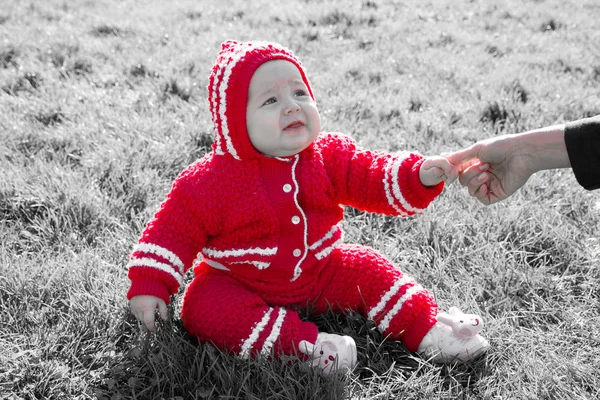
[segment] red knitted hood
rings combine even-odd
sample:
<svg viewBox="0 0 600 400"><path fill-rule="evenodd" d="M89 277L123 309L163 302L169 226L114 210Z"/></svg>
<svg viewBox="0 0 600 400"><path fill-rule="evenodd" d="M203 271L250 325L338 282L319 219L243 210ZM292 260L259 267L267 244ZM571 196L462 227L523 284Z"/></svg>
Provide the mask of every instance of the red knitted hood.
<svg viewBox="0 0 600 400"><path fill-rule="evenodd" d="M239 160L256 158L261 155L251 144L246 126L246 109L250 80L257 68L265 62L277 59L287 60L297 66L310 94L314 98L310 84L299 60L287 49L275 43L263 42L248 42L244 43L228 40L223 43L209 78L208 97L215 133L213 149L217 155L229 154L235 159Z"/></svg>

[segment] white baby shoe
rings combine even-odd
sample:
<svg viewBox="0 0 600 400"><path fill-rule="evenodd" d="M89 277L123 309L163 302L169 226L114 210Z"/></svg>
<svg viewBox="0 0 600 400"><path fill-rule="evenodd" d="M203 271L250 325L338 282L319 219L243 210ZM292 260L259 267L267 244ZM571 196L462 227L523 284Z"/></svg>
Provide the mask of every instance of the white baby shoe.
<svg viewBox="0 0 600 400"><path fill-rule="evenodd" d="M479 334L483 326L483 322L479 316L470 314L462 314L457 308L452 307L449 314L441 313L438 316L438 321L424 337L417 351L422 356L432 361L439 363L447 364L455 362L461 362L465 363L474 359L486 352L489 347L488 341Z"/></svg>
<svg viewBox="0 0 600 400"><path fill-rule="evenodd" d="M354 339L349 336L325 333L319 333L315 344L314 345L304 340L299 343L299 348L301 352L309 356L309 361L313 368L318 368L326 375L336 372L342 372L344 373L353 369L357 362L357 354L356 345Z"/></svg>

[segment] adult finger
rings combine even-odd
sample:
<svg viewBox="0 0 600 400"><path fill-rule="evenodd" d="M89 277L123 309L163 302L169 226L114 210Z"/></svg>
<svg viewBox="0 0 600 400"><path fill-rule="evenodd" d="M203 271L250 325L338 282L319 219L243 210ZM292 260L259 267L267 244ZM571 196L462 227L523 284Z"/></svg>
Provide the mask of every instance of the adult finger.
<svg viewBox="0 0 600 400"><path fill-rule="evenodd" d="M492 177L489 173L483 172L473 178L466 184L468 191L471 196L476 196L476 194L484 184L486 188L489 187L489 183Z"/></svg>
<svg viewBox="0 0 600 400"><path fill-rule="evenodd" d="M459 177L459 181L462 186L467 186L473 179L481 175L486 176L482 174L489 169L489 164L485 163L478 162L468 167L461 172Z"/></svg>
<svg viewBox="0 0 600 400"><path fill-rule="evenodd" d="M489 182L489 191L491 195L491 204L498 202L505 199L509 197L509 194L507 194L502 185L501 182L496 179L494 179Z"/></svg>
<svg viewBox="0 0 600 400"><path fill-rule="evenodd" d="M458 167L453 165L454 164L448 164L444 169L445 180L446 184L451 184L457 179L459 175L459 171Z"/></svg>
<svg viewBox="0 0 600 400"><path fill-rule="evenodd" d="M490 205L491 203L490 195L489 190L487 184L481 184L473 194L473 196L479 200L479 201L485 205Z"/></svg>

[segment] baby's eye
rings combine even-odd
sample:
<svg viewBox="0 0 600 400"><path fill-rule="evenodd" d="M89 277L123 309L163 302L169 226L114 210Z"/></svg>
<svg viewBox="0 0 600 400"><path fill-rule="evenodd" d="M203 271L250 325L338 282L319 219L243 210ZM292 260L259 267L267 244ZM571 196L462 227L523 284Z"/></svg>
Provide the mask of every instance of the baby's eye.
<svg viewBox="0 0 600 400"><path fill-rule="evenodd" d="M306 91L304 90L296 90L294 94L297 96L306 96L308 95Z"/></svg>
<svg viewBox="0 0 600 400"><path fill-rule="evenodd" d="M263 106L272 104L276 102L276 98L273 97L268 99L263 103Z"/></svg>

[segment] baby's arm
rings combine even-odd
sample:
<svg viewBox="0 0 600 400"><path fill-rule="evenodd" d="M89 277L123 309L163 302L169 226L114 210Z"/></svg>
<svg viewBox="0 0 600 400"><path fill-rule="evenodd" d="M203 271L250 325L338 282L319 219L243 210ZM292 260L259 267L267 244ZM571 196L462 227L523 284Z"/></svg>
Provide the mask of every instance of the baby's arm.
<svg viewBox="0 0 600 400"><path fill-rule="evenodd" d="M170 192L146 227L130 256L128 277L132 282L126 297L130 300L130 308L135 317L151 331L155 331L155 316L157 308L162 319L168 318L167 309L171 295L175 294L183 283L183 276L194 260L206 241L206 233L203 222L206 221L201 211L208 208L199 194L204 188L197 179L200 162L183 171L175 181Z"/></svg>
<svg viewBox="0 0 600 400"><path fill-rule="evenodd" d="M158 307L160 317L164 320L167 320L168 316L167 307L165 301L157 297L148 295L141 295L137 296L134 296L129 302L132 314L152 332L156 331L155 322L155 312Z"/></svg>
<svg viewBox="0 0 600 400"><path fill-rule="evenodd" d="M437 196L442 192L444 184L441 179L437 179L438 184L431 186L426 186L421 182L420 171L425 158L417 153L405 152L387 153L360 149L350 137L342 134L331 133L322 135L315 142L315 147L319 149L322 155L327 174L333 186L335 200L339 203L365 211L407 217L422 213Z"/></svg>
<svg viewBox="0 0 600 400"><path fill-rule="evenodd" d="M438 184L443 181L447 183L452 183L458 177L459 171L459 167L452 164L445 157L439 156L434 156L432 157L427 157L422 164L419 171L419 177L423 186L433 186Z"/></svg>

